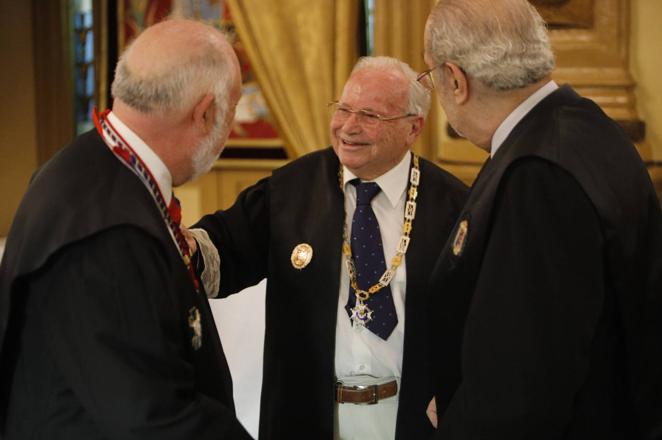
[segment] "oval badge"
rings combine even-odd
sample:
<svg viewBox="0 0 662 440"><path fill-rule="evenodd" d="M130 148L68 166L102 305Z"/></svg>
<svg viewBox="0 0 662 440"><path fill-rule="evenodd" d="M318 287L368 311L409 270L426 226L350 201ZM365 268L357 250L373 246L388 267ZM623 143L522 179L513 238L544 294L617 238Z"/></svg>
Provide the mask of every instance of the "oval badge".
<svg viewBox="0 0 662 440"><path fill-rule="evenodd" d="M291 260L292 266L296 269L300 270L306 267L310 262L312 258L313 254L313 249L309 244L305 243L301 243L294 247L291 256Z"/></svg>

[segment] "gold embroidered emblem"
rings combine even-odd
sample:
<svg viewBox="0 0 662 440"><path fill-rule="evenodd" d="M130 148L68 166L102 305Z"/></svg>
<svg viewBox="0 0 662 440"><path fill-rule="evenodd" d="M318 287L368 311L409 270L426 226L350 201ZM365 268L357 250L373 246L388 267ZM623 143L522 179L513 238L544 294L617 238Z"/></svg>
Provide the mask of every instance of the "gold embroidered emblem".
<svg viewBox="0 0 662 440"><path fill-rule="evenodd" d="M468 231L468 220L465 219L460 222L458 226L452 246L452 251L455 256L459 256L463 251Z"/></svg>
<svg viewBox="0 0 662 440"><path fill-rule="evenodd" d="M301 243L296 246L293 250L291 256L291 260L292 266L296 269L300 270L306 267L310 262L312 258L313 254L313 249L309 244L305 243Z"/></svg>

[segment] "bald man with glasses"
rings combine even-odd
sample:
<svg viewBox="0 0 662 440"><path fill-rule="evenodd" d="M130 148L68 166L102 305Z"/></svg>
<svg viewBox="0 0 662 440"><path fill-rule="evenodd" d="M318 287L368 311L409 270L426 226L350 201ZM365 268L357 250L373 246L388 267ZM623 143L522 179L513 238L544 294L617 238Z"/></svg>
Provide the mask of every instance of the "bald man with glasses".
<svg viewBox="0 0 662 440"><path fill-rule="evenodd" d="M339 100L330 104L332 147L299 158L243 192L232 208L202 218L194 232L203 252L206 267L217 266L212 260L220 258L220 287L211 291L225 297L267 278L266 327L260 427L260 438L368 439L425 438L433 429L425 414L432 387L428 371L425 301L429 273L465 199L466 187L454 177L410 151L422 129L430 102L430 93L416 81L416 75L408 65L388 57L368 57L357 63ZM218 249L217 255L204 249Z"/></svg>

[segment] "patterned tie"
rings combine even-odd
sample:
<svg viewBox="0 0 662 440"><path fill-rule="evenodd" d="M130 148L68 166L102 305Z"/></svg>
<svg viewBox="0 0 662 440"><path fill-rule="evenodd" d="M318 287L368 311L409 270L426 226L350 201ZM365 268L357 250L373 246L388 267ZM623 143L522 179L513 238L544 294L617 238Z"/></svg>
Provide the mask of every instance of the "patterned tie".
<svg viewBox="0 0 662 440"><path fill-rule="evenodd" d="M350 181L356 188L357 197L356 208L352 221L351 234L351 247L356 271L357 283L361 289L366 290L378 281L386 269L385 259L379 225L371 205L371 201L380 191L378 184L373 182L361 182L358 178ZM366 324L367 328L382 339L387 340L397 324L398 320L390 286L386 286L371 296L365 304L373 311L372 320ZM345 307L350 317L357 298L350 283L348 303Z"/></svg>
<svg viewBox="0 0 662 440"><path fill-rule="evenodd" d="M173 193L168 209L170 215L175 224L180 225L181 221L181 205L179 201Z"/></svg>

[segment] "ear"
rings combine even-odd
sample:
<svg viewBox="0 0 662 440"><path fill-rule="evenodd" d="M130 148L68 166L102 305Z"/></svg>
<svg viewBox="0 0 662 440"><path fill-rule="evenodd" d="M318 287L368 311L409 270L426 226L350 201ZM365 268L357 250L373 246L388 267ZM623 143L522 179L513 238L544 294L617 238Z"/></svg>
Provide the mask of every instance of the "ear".
<svg viewBox="0 0 662 440"><path fill-rule="evenodd" d="M451 62L444 63L444 76L445 84L451 92L456 104L464 104L469 98L469 81L464 71L457 65Z"/></svg>
<svg viewBox="0 0 662 440"><path fill-rule="evenodd" d="M411 119L414 119L410 126L410 129L407 135L407 141L409 146L413 145L416 140L422 131L424 124L424 118L419 116Z"/></svg>
<svg viewBox="0 0 662 440"><path fill-rule="evenodd" d="M211 130L214 124L215 110L215 105L214 96L211 94L206 94L194 105L192 116L194 126L206 134Z"/></svg>

